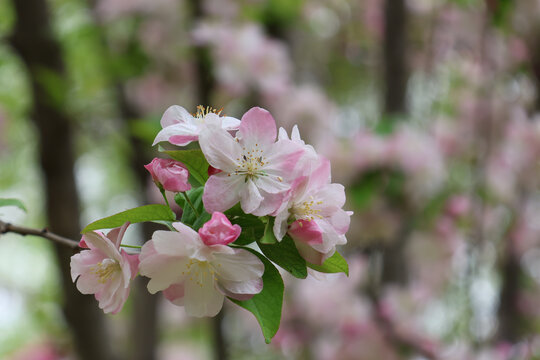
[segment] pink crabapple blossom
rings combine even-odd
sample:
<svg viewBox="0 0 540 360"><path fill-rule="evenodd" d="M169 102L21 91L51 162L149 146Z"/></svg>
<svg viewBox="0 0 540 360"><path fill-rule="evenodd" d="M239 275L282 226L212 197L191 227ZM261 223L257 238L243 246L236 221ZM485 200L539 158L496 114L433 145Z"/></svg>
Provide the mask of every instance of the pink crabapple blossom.
<svg viewBox="0 0 540 360"><path fill-rule="evenodd" d="M281 241L287 232L294 241L300 253L309 263L321 264L328 258L334 254L336 245L344 245L347 241L345 235L349 227L351 212L344 211L342 208L345 203L345 194L344 187L340 184L330 184L330 163L327 159L321 158L318 165L311 174L297 178L293 184L287 199L277 213L273 230L277 239ZM291 216L294 221L289 226L288 221Z"/></svg>
<svg viewBox="0 0 540 360"><path fill-rule="evenodd" d="M148 289L151 294L161 290L167 299L176 305L183 306L188 315L199 317L214 316L221 310L225 296L244 301L261 291L263 286L262 277L264 265L257 256L244 249L237 249L227 246L239 236L241 230L238 225L232 225L223 214L215 212L210 220L197 232L179 221L172 224L177 231L156 231L149 242L145 243L140 253L140 274L150 278Z"/></svg>
<svg viewBox="0 0 540 360"><path fill-rule="evenodd" d="M163 128L157 135L154 141L153 145L163 141L167 141L174 145L183 146L187 145L193 141L197 141L202 128L206 125L212 124L220 127L226 130L237 130L240 124L240 120L227 116L221 116L221 110L217 110L209 107L197 106L197 110L196 114L192 115L185 108L175 105L169 107L162 116L161 125Z"/></svg>
<svg viewBox="0 0 540 360"><path fill-rule="evenodd" d="M191 189L191 186L188 181L189 173L184 164L172 159L166 159L154 158L150 163L144 166L150 173L154 181L157 185L165 190L173 192L183 192Z"/></svg>
<svg viewBox="0 0 540 360"><path fill-rule="evenodd" d="M138 255L127 254L123 249L119 250L122 239L129 223L125 223L122 227L111 230L106 236L100 232L94 231L85 233L81 239L80 246L87 249L71 257L71 274L73 282L77 281L76 286L79 291L84 294L94 294L99 303L99 307L106 313L118 313L122 308L129 295L131 281L137 274L138 262Z"/></svg>
<svg viewBox="0 0 540 360"><path fill-rule="evenodd" d="M200 134L200 146L210 165L222 171L210 177L206 183L203 196L204 206L208 212L224 211L232 207L239 201L244 212L260 216L271 214L279 208L285 194L290 188L296 166L299 160L304 153L303 147L288 139L280 139L276 142L277 130L274 118L269 112L261 108L255 107L244 114L238 132L235 139L226 131L219 127L213 126L206 127Z"/></svg>

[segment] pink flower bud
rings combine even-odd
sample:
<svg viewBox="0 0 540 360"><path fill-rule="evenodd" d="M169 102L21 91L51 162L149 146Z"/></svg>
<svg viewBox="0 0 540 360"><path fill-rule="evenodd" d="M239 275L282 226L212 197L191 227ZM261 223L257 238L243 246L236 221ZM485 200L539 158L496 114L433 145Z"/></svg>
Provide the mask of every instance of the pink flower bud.
<svg viewBox="0 0 540 360"><path fill-rule="evenodd" d="M154 181L162 186L164 190L175 192L183 192L191 189L191 186L188 181L189 173L184 164L172 159L166 159L154 158L151 163L144 166L150 173Z"/></svg>
<svg viewBox="0 0 540 360"><path fill-rule="evenodd" d="M241 232L241 228L238 224L232 225L231 223L223 213L218 212L214 212L210 221L204 224L202 228L198 232L201 239L207 246L218 245L226 245L236 240L239 236Z"/></svg>

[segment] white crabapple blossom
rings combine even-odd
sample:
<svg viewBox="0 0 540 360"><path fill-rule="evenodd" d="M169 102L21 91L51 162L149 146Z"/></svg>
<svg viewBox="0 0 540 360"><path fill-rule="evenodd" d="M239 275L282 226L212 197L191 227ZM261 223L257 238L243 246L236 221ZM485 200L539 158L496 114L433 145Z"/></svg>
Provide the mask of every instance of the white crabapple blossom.
<svg viewBox="0 0 540 360"><path fill-rule="evenodd" d="M222 171L211 176L206 183L203 196L204 206L208 212L224 211L230 208L240 201L241 207L244 212L260 216L271 214L279 208L294 179L294 173L296 166L304 151L302 146L288 139L280 139L276 142L277 130L274 118L269 112L261 108L255 107L244 114L238 131L235 138L222 128L215 126L207 126L201 132L199 140L201 149L209 163L212 167Z"/></svg>
<svg viewBox="0 0 540 360"><path fill-rule="evenodd" d="M125 223L122 227L111 230L106 236L100 232L95 231L84 233L79 246L86 249L71 257L71 273L72 279L76 284L77 289L84 294L94 294L99 303L99 307L106 313L115 314L121 310L129 295L131 281L137 275L138 255L134 254L128 254L122 249L118 249L129 223Z"/></svg>
<svg viewBox="0 0 540 360"><path fill-rule="evenodd" d="M226 130L237 130L241 122L238 119L227 116L221 116L222 109L218 110L209 107L205 107L201 105L197 106L197 110L196 114L192 115L184 108L177 105L173 105L168 108L163 115L160 122L163 129L157 135L154 141L153 145L163 141L167 141L174 145L183 146L187 145L193 141L197 141L201 130L204 126L212 124Z"/></svg>
<svg viewBox="0 0 540 360"><path fill-rule="evenodd" d="M343 185L330 183L331 179L330 172L330 163L327 159L320 157L318 165L309 173L296 179L292 186L287 199L279 210L276 215L273 231L277 239L281 241L287 232L294 241L299 252L306 261L315 264L321 264L334 254L336 245L344 245L347 241L345 235L349 227L352 212L344 211L342 208L345 203L345 193ZM294 221L289 225L289 218Z"/></svg>
<svg viewBox="0 0 540 360"><path fill-rule="evenodd" d="M221 310L225 296L244 301L261 291L263 286L262 277L264 265L258 257L247 250L226 246L239 236L241 230L238 225L232 225L223 213L214 212L210 220L197 232L181 222L176 222L171 225L178 231L155 231L152 237L142 248L140 256L140 274L149 277L148 289L150 293L163 292L165 297L174 304L184 307L187 314L195 317L214 316Z"/></svg>

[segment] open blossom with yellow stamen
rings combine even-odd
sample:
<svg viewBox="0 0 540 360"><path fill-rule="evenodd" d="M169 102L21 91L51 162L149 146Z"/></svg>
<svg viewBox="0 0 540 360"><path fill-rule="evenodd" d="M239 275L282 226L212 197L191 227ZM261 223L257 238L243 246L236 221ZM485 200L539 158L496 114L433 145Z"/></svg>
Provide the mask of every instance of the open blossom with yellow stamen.
<svg viewBox="0 0 540 360"><path fill-rule="evenodd" d="M127 254L124 250L118 249L129 222L120 228L113 229L106 235L96 231L85 233L81 239L80 246L87 249L82 251L71 258L71 276L80 292L84 294L94 294L99 303L99 307L106 313L116 313L121 310L129 295L131 280L137 275L138 261L138 255Z"/></svg>
<svg viewBox="0 0 540 360"><path fill-rule="evenodd" d="M218 110L210 107L205 107L201 105L197 106L197 110L195 114L191 114L184 108L177 105L173 105L168 108L163 115L161 121L162 130L157 135L153 144L154 145L162 141L167 141L174 145L185 146L193 141L197 141L201 130L205 126L211 124L216 125L226 130L237 130L240 125L240 121L232 117L222 115L222 109Z"/></svg>
<svg viewBox="0 0 540 360"><path fill-rule="evenodd" d="M177 305L184 306L187 314L193 316L214 316L221 310L225 296L245 301L261 291L263 286L262 277L264 265L257 256L244 249L235 249L226 245L236 240L242 229L237 225L232 225L224 214L215 212L208 222L197 232L180 222L171 224L178 231L155 231L151 239L143 246L140 256L140 274L150 278L148 289L152 294L162 290L167 299Z"/></svg>
<svg viewBox="0 0 540 360"><path fill-rule="evenodd" d="M309 263L322 264L326 259L334 254L336 245L341 245L347 242L345 235L349 226L351 212L344 211L342 208L345 202L345 193L343 185L330 183L330 164L328 160L321 157L313 171L308 171L306 175L297 178L293 184L286 200L277 213L274 225L274 233L277 239L281 240L288 233L294 241L300 253ZM294 221L289 225L290 218Z"/></svg>
<svg viewBox="0 0 540 360"><path fill-rule="evenodd" d="M203 153L211 166L222 171L209 177L205 185L203 200L206 210L210 212L217 211L225 211L239 202L244 212L260 216L272 214L280 207L285 193L289 190L294 177L296 165L304 153L303 147L288 139L280 139L276 141L277 131L275 120L269 112L261 108L256 107L251 109L243 115L241 124L235 138L221 128L214 126L208 126L201 133L199 141Z"/></svg>

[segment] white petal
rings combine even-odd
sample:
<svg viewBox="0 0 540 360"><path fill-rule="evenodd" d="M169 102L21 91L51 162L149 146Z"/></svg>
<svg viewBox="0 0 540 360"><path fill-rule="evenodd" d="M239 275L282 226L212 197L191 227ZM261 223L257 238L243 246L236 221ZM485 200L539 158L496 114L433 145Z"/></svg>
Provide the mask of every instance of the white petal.
<svg viewBox="0 0 540 360"><path fill-rule="evenodd" d="M285 235L287 231L288 225L287 221L289 217L289 208L287 207L281 211L276 215L273 230L277 240L281 241Z"/></svg>
<svg viewBox="0 0 540 360"><path fill-rule="evenodd" d="M215 254L215 259L212 263L220 279L235 281L243 281L256 279L261 277L264 272L264 265L257 256L244 249L235 249L235 254Z"/></svg>
<svg viewBox="0 0 540 360"><path fill-rule="evenodd" d="M263 288L263 283L262 278L261 278L251 280L241 281L238 282L221 279L220 278L217 284L218 289L226 296L228 296L238 300L246 300L250 298L255 294L259 293Z"/></svg>
<svg viewBox="0 0 540 360"><path fill-rule="evenodd" d="M115 246L112 241L111 241L103 235L100 235L95 232L89 232L84 234L85 243L86 242L90 248L94 248L99 250L109 258L116 259L120 256L118 249Z"/></svg>
<svg viewBox="0 0 540 360"><path fill-rule="evenodd" d="M240 193L241 207L243 211L249 214L255 210L259 207L263 199L257 187L254 182L250 179L248 179L247 183L245 183Z"/></svg>
<svg viewBox="0 0 540 360"><path fill-rule="evenodd" d="M208 126L203 128L199 136L199 141L202 151L211 166L228 173L234 172L237 168L237 164L242 154L242 149L239 143L235 141L233 137L225 130L217 127Z"/></svg>
<svg viewBox="0 0 540 360"><path fill-rule="evenodd" d="M156 144L163 141L168 141L173 136L198 136L200 130L196 126L192 124L179 123L168 126L164 128L157 134L155 139L152 145Z"/></svg>
<svg viewBox="0 0 540 360"><path fill-rule="evenodd" d="M187 314L191 316L199 317L208 316L215 316L222 308L224 297L214 286L214 276L209 272L207 267L206 271L202 270L195 276L192 278L186 278L185 285L184 307Z"/></svg>
<svg viewBox="0 0 540 360"><path fill-rule="evenodd" d="M291 185L289 183L285 182L281 179L275 176L259 176L254 181L257 188L272 194L276 194L290 189Z"/></svg>
<svg viewBox="0 0 540 360"><path fill-rule="evenodd" d="M203 203L205 208L208 213L218 212L222 212L227 210L236 204L240 199L240 193L244 185L244 180L243 176L231 175L224 173L219 173L212 176L207 180L203 194Z"/></svg>
<svg viewBox="0 0 540 360"><path fill-rule="evenodd" d="M160 122L161 126L164 128L177 123L193 123L193 117L186 109L182 107L177 105L173 105L168 108L163 115Z"/></svg>
<svg viewBox="0 0 540 360"><path fill-rule="evenodd" d="M226 116L225 116L220 119L222 119L222 123L221 126L223 129L230 130L237 130L239 127L241 122L239 121L241 120L232 117Z"/></svg>
<svg viewBox="0 0 540 360"><path fill-rule="evenodd" d="M194 252L200 245L200 241L197 232L182 223L174 223L173 225L179 232L161 230L153 232L152 239L156 252L160 254L171 256L188 256Z"/></svg>

